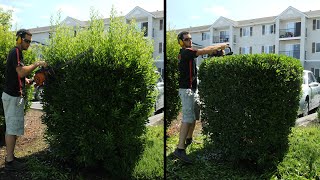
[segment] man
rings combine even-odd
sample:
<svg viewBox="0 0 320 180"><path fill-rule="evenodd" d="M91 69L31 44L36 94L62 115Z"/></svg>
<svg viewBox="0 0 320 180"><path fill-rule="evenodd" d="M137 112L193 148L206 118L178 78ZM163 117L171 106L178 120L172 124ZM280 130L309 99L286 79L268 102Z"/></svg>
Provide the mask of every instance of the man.
<svg viewBox="0 0 320 180"><path fill-rule="evenodd" d="M17 136L20 136L24 134L24 108L25 84L30 84L33 82L25 77L28 75L39 66L44 66L45 68L48 64L43 61L37 61L29 66L25 66L23 60L23 56L22 51L28 49L30 45L31 41L32 34L28 30L24 29L20 29L16 34L16 46L10 50L7 58L5 74L5 78L4 91L2 95L2 99L6 125L6 133L5 138L6 146L5 169L10 170L20 170L25 168L25 164L21 162L14 156L14 152Z"/></svg>
<svg viewBox="0 0 320 180"><path fill-rule="evenodd" d="M197 118L195 112L195 105L196 100L195 93L197 89L197 71L196 62L195 58L200 55L209 54L216 54L218 51L223 50L229 46L225 43L206 47L202 49L196 49L192 48L192 40L191 36L189 32L184 31L179 33L177 38L178 42L181 47L179 55L179 95L181 99L182 103L182 114L183 116L181 126L180 128L179 141L177 148L173 154L181 160L187 163L192 163L191 159L187 156L185 151L186 147L192 143L192 137L195 126L195 119Z"/></svg>

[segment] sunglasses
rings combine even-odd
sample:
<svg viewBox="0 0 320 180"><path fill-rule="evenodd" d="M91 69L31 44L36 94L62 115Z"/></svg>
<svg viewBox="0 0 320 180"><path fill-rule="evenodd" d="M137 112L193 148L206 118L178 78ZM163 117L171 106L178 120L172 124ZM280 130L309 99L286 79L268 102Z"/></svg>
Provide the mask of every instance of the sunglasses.
<svg viewBox="0 0 320 180"><path fill-rule="evenodd" d="M23 38L22 39L23 41L29 44L31 43L31 40L30 40Z"/></svg>
<svg viewBox="0 0 320 180"><path fill-rule="evenodd" d="M193 39L191 38L187 38L183 39L183 41L191 41Z"/></svg>

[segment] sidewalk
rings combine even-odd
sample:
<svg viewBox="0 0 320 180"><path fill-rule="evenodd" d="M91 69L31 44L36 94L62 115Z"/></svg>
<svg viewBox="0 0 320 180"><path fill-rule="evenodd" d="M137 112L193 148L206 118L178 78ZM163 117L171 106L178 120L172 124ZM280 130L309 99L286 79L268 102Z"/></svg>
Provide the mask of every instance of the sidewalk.
<svg viewBox="0 0 320 180"><path fill-rule="evenodd" d="M314 123L318 122L319 124L319 120L317 118L317 112L314 113L307 116L303 117L297 119L295 125L298 126L306 126L310 123Z"/></svg>

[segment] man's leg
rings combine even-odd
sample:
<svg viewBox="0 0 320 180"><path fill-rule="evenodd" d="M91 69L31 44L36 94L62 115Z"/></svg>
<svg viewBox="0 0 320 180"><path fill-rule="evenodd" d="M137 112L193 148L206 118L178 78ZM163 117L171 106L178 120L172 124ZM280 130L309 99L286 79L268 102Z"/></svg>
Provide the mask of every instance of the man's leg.
<svg viewBox="0 0 320 180"><path fill-rule="evenodd" d="M8 170L21 170L25 168L26 166L25 164L18 161L17 160L14 156L14 151L16 143L17 135L23 135L24 131L24 100L19 97L14 97L10 96L5 93L3 93L2 98L5 116L6 128L6 136L5 134L6 148L5 169Z"/></svg>
<svg viewBox="0 0 320 180"><path fill-rule="evenodd" d="M187 138L188 139L193 137L193 133L195 128L195 123L196 125L195 121L191 124L190 125L186 139Z"/></svg>
<svg viewBox="0 0 320 180"><path fill-rule="evenodd" d="M6 161L9 161L7 162L14 160L14 152L16 141L16 136L14 135L7 135L5 136L6 146Z"/></svg>
<svg viewBox="0 0 320 180"><path fill-rule="evenodd" d="M181 124L179 138L178 148L181 149L185 149L185 141L189 133L190 129L191 128L193 123L189 123L183 122Z"/></svg>
<svg viewBox="0 0 320 180"><path fill-rule="evenodd" d="M190 127L192 124L194 120L193 101L194 95L190 89L179 89L179 93L182 103L182 112L183 116L180 128L179 141L177 148L174 152L173 154L181 160L187 163L192 163L192 160L188 158L187 154L186 156L185 145L185 141L189 131Z"/></svg>

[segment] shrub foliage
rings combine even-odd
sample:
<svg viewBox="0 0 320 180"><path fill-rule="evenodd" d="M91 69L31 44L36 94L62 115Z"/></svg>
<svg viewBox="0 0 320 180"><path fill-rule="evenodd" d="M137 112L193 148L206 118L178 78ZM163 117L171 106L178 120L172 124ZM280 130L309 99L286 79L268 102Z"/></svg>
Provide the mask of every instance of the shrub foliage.
<svg viewBox="0 0 320 180"><path fill-rule="evenodd" d="M63 68L55 70L55 77L49 79L44 88L44 107L45 115L42 121L47 125L46 138L56 155L75 162L79 166L103 166L110 175L127 178L131 175L135 165L143 151L144 143L145 125L152 111L155 100L155 91L156 76L152 56L152 43L143 37L143 33L137 30L134 22L127 24L112 11L110 19L110 25L106 30L102 21L95 11L91 13L90 27L83 29L66 27L60 24L54 25L53 34L48 47L43 54L53 67L63 63L80 53L92 47L94 52L74 61Z"/></svg>
<svg viewBox="0 0 320 180"><path fill-rule="evenodd" d="M199 74L200 83L199 90L200 98L203 103L202 112L202 118L206 125L203 129L205 134L209 136L209 140L215 149L230 160L237 162L245 162L253 165L258 168L267 168L274 167L283 157L288 148L288 136L290 133L290 128L294 126L297 115L303 68L298 60L290 57L271 54L260 54L258 55L239 55L220 58L213 58L206 61L201 64Z"/></svg>
<svg viewBox="0 0 320 180"><path fill-rule="evenodd" d="M168 31L166 35L166 68L165 67L166 72L165 76L166 82L165 90L166 102L165 100L166 106L165 104L166 110L165 116L166 122L166 128L168 128L173 120L176 119L179 112L181 108L181 103L178 92L179 87L178 80L179 73L178 64L178 56L180 47L177 42L177 34L173 31Z"/></svg>

